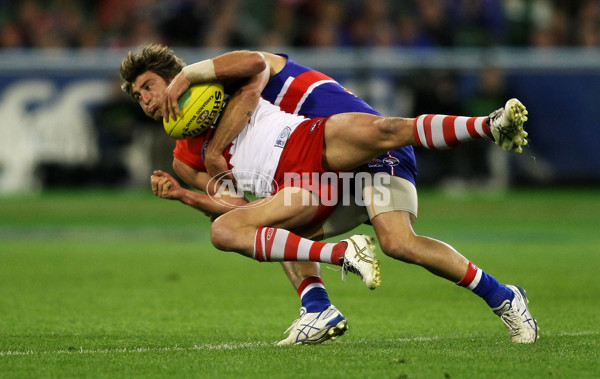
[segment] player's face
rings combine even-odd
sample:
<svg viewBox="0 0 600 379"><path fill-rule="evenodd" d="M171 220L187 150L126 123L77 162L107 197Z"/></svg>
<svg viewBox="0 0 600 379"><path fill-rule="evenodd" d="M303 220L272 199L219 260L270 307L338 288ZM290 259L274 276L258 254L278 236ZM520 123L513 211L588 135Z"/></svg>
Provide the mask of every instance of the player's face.
<svg viewBox="0 0 600 379"><path fill-rule="evenodd" d="M161 108L164 100L164 95L167 85L167 84L163 78L151 71L146 71L146 72L138 76L132 84L132 94L134 99L139 103L146 115L158 121L163 117Z"/></svg>

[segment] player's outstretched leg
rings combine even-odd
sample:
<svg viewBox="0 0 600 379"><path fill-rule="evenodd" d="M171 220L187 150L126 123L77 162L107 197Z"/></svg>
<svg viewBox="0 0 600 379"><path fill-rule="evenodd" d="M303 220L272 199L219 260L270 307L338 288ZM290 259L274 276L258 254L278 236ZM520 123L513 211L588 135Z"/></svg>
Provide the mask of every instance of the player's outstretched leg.
<svg viewBox="0 0 600 379"><path fill-rule="evenodd" d="M507 328L512 342L519 343L532 343L536 341L538 337L538 329L537 321L533 318L527 306L528 300L524 289L517 285L506 285L514 294L514 298L510 301L506 299L499 307L492 309L501 319Z"/></svg>
<svg viewBox="0 0 600 379"><path fill-rule="evenodd" d="M305 307L300 308L300 317L292 323L292 324L284 333L289 333L288 337L278 342L277 345L318 344L322 343L328 340L335 340L337 336L343 335L348 327L347 321L340 311L336 309L332 304L328 308L320 312L309 313Z"/></svg>
<svg viewBox="0 0 600 379"><path fill-rule="evenodd" d="M374 238L367 235L355 235L342 241L347 243L347 247L343 257L340 260L342 264L342 279L344 279L346 271L354 273L360 277L369 289L375 289L381 284L379 262L375 257L374 248L375 250Z"/></svg>
<svg viewBox="0 0 600 379"><path fill-rule="evenodd" d="M501 108L491 113L488 121L493 136L496 143L506 151L519 153L522 152L522 147L528 143L527 137L528 133L523 129L523 125L527 118L528 113L524 105L517 98L512 98L507 101L504 108Z"/></svg>

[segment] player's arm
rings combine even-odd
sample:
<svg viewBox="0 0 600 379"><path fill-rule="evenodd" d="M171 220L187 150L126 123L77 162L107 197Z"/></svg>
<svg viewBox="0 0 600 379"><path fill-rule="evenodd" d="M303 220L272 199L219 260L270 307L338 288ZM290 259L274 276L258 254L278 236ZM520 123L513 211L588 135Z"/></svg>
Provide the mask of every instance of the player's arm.
<svg viewBox="0 0 600 379"><path fill-rule="evenodd" d="M205 153L205 164L207 171L211 176L215 176L228 170L227 162L222 153L247 124L252 116L258 104L262 91L269 79L269 72L267 67L264 70L259 73L252 76L233 92L222 115L217 128L207 146Z"/></svg>
<svg viewBox="0 0 600 379"><path fill-rule="evenodd" d="M189 86L202 83L218 81L226 85L231 82L246 78L249 78L262 72L267 68L267 61L261 52L241 50L237 51L229 52L211 59L208 59L185 66L180 73L173 78L166 90L162 109L165 121L170 117L174 119L179 115L179 107L177 101Z"/></svg>
<svg viewBox="0 0 600 379"><path fill-rule="evenodd" d="M175 178L166 172L156 169L151 177L151 182L153 193L157 196L166 199L177 200L194 208L201 211L206 215L210 217L219 215L228 211L206 194L183 188Z"/></svg>
<svg viewBox="0 0 600 379"><path fill-rule="evenodd" d="M235 207L239 205L244 205L248 202L246 198L233 195L222 194L220 196L208 196L207 194L183 188L175 178L166 172L156 169L151 177L151 184L153 192L156 196L166 199L177 200L196 209L201 211L209 216L217 216L227 212ZM210 180L210 176L205 172L198 171L175 159L174 167L184 181L196 189L205 191Z"/></svg>
<svg viewBox="0 0 600 379"><path fill-rule="evenodd" d="M204 210L210 208L211 215L219 215L227 212L237 206L242 206L248 204L248 199L244 196L237 196L237 193L228 195L222 193L217 196L215 189L218 187L210 175L203 171L199 171L189 166L177 158L174 158L173 165L174 170L184 182L196 189L204 192L204 194L193 191L186 192L180 201L197 209ZM206 204L207 200L213 204ZM218 199L224 200L222 203ZM212 195L212 197L207 195L206 194Z"/></svg>
<svg viewBox="0 0 600 379"><path fill-rule="evenodd" d="M286 64L286 57L269 53L250 51L234 51L217 57L213 59L215 74L218 80L236 84L235 90L229 100L226 108L222 115L215 133L209 142L205 154L205 164L208 173L212 176L225 172L228 168L223 152L248 122L257 106L263 90L271 77L280 71Z"/></svg>

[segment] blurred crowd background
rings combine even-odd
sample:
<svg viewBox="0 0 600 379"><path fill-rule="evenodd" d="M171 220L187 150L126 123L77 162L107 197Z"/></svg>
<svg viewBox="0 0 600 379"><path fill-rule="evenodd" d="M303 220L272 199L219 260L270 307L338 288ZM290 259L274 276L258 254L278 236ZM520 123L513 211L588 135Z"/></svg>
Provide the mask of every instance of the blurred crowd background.
<svg viewBox="0 0 600 379"><path fill-rule="evenodd" d="M2 0L0 7L0 46L5 47L28 48L68 48L123 47L136 46L149 41L165 43L172 46L203 47L244 46L346 47L382 46L397 47L563 46L600 46L600 2L596 0L218 0L92 0L84 1L62 0Z"/></svg>
<svg viewBox="0 0 600 379"><path fill-rule="evenodd" d="M522 96L534 117L527 123L536 144L522 156L507 155L488 141L479 141L448 151L434 153L417 149L420 183L458 191L468 188L503 191L514 184L600 183L600 157L594 140L600 137L596 102L600 94L600 62L594 63L600 51L600 0L85 0L1 0L0 5L0 123L0 194L57 187L113 186L144 187L153 168L170 169L172 140L119 90L118 65L128 50L135 50L147 42L164 43L194 60L205 59L209 53L244 48L290 53L299 62L325 71L384 113L412 117L425 113L485 115L502 106L508 97ZM420 68L417 61L408 69L369 71L368 64L361 66L359 53L354 58L353 73L335 71L337 62L328 62L331 51L369 52L373 49L415 57L422 51L450 52L446 62L461 62L462 51L480 51L481 63L465 70L444 66L444 60L435 68ZM497 65L489 52L497 50L522 52L558 50L559 63L536 54L533 66L527 68L527 57L516 69L506 62ZM586 52L592 52L592 64L571 72L565 64L585 56ZM92 68L80 70L70 54L91 51L85 57ZM112 53L117 56L108 64L93 65L94 59L105 61ZM568 138L556 132L569 128Z"/></svg>

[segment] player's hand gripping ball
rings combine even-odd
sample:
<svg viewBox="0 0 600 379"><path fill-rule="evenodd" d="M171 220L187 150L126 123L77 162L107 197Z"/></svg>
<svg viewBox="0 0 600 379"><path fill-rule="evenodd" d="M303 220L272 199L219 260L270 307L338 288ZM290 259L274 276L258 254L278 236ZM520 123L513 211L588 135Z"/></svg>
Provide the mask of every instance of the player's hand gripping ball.
<svg viewBox="0 0 600 379"><path fill-rule="evenodd" d="M211 126L219 115L223 108L224 102L224 91L223 86L219 83L206 83L192 86L185 91L178 99L178 103L180 111L180 114L175 121L170 116L167 121L163 121L165 130L173 139L184 139L198 136Z"/></svg>

